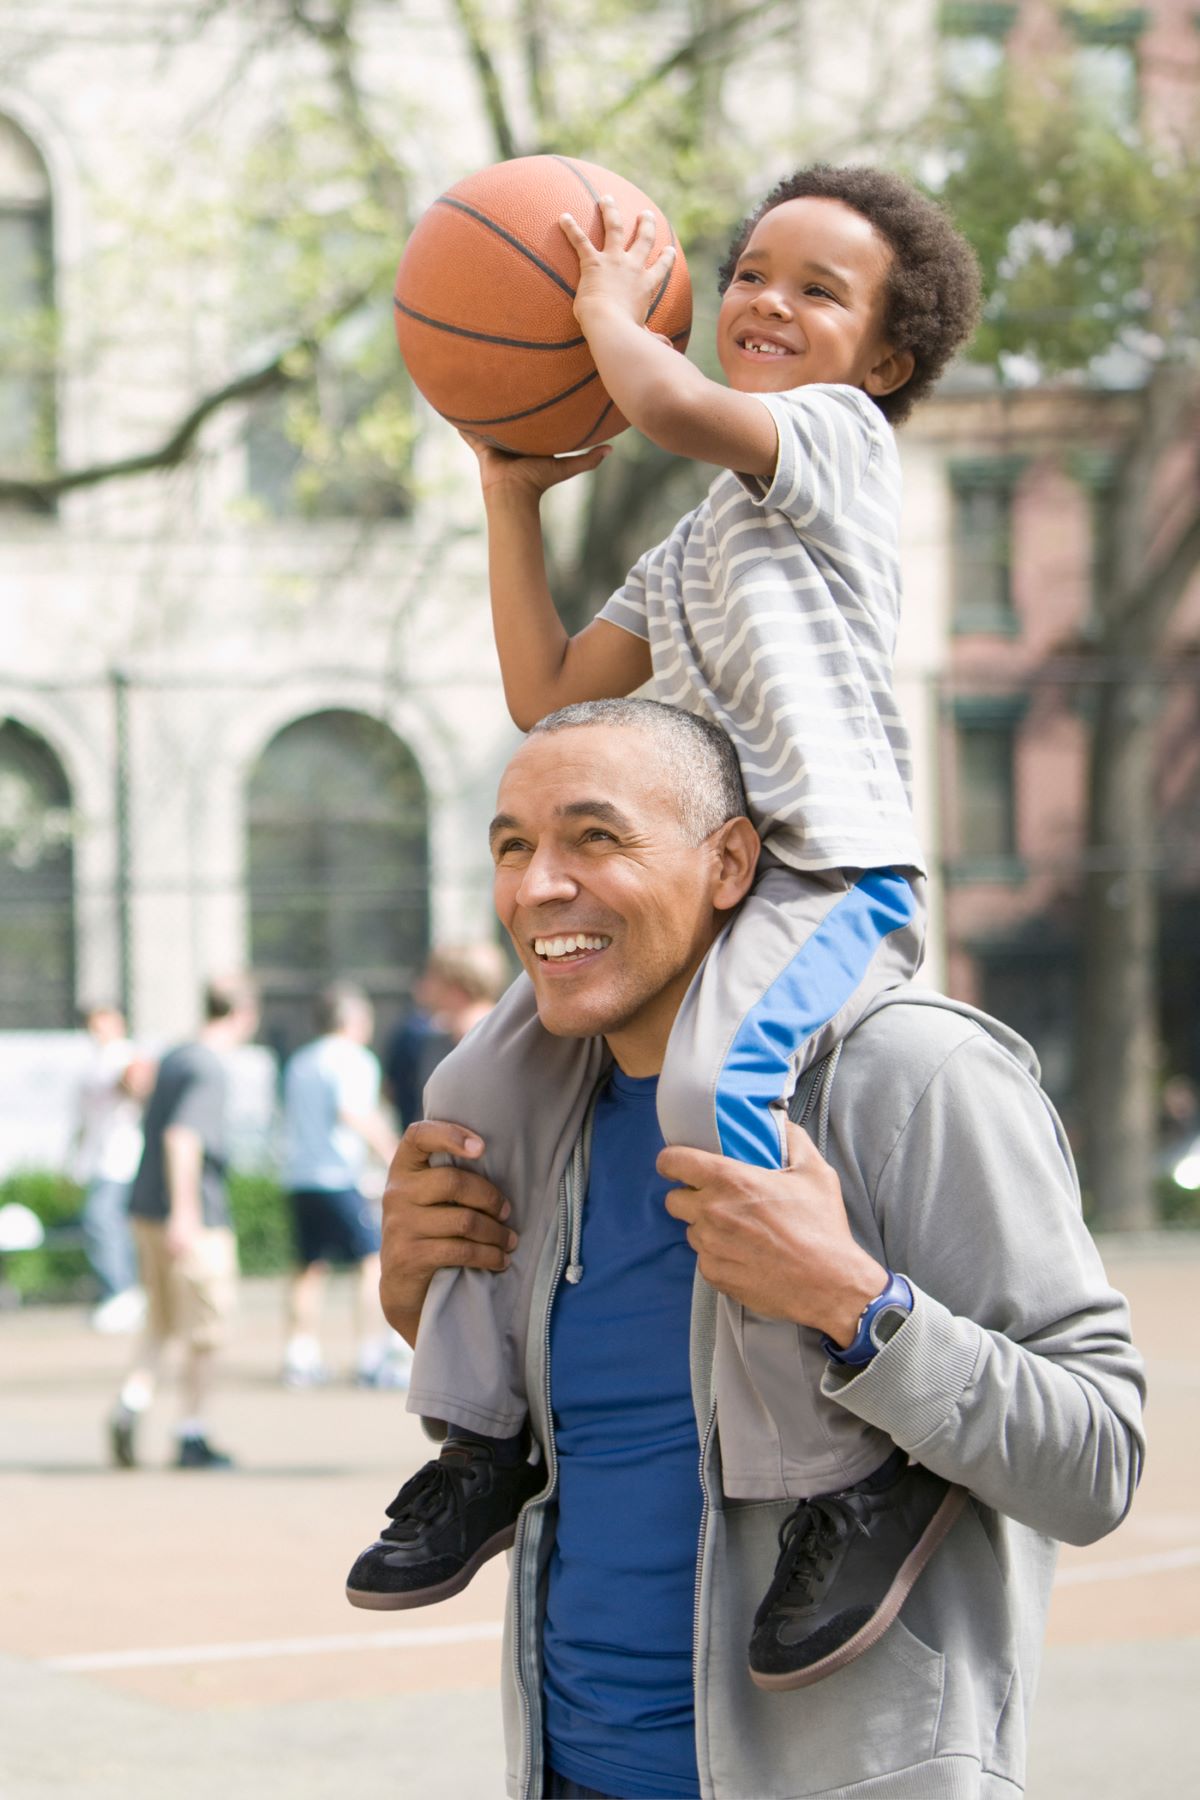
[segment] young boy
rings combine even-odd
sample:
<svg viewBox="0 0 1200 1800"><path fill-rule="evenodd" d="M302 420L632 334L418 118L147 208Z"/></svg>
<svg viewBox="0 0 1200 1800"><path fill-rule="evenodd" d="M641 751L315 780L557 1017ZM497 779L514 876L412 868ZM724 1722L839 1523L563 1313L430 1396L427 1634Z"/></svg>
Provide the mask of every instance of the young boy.
<svg viewBox="0 0 1200 1800"><path fill-rule="evenodd" d="M640 561L590 626L568 639L547 586L538 506L545 489L602 461L606 447L567 461L506 456L475 439L487 512L493 621L508 704L521 727L570 702L627 694L653 678L655 698L707 716L733 738L764 852L755 889L694 980L674 1025L656 1097L663 1137L769 1167L783 1164L782 1106L802 1069L826 1053L881 991L911 976L921 956L924 870L909 808L910 752L890 681L899 610L899 468L892 429L927 391L975 324L980 288L973 254L940 211L898 178L876 169L813 167L780 184L739 231L722 272L716 349L729 387L712 382L643 324L674 252L649 261L654 221L644 215L629 245L613 201L602 202L606 241L598 250L567 214L561 225L581 259L575 311L605 387L619 410L661 448L720 466L706 500ZM347 1592L356 1605L406 1608L458 1592L485 1558L511 1542L517 1512L544 1480L529 1458L520 1363L525 1282L539 1235L519 1212L570 1152L601 1068L596 1047L554 1038L538 1027L527 982L518 982L484 1027L440 1069L434 1115L468 1124L486 1143L488 1177L512 1200L520 1247L503 1276L445 1270L431 1288L422 1316L409 1407L451 1426L441 1458L414 1477L388 1510L393 1523L353 1566ZM886 1439L815 1393L820 1429L793 1443L770 1401L783 1365L811 1384L794 1325L757 1318L722 1298L732 1313L740 1403L719 1412L724 1491L732 1499L869 1495L872 1513L891 1507L885 1607L846 1608L838 1632L778 1631L779 1616L820 1580L829 1549L789 1533L751 1645L751 1674L765 1687L805 1684L843 1665L876 1637L961 1505L961 1492L906 1464ZM857 1368L873 1354L868 1307L853 1345L824 1350ZM905 1312L905 1280L894 1274L878 1303ZM534 945L548 959L587 953L571 940ZM486 1118L487 1090L504 1092Z"/></svg>

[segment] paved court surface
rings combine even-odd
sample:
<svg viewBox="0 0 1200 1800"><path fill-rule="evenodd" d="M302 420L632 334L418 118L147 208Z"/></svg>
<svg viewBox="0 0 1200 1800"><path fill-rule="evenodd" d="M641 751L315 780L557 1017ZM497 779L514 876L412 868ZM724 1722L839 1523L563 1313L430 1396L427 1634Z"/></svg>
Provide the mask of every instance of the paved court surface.
<svg viewBox="0 0 1200 1800"><path fill-rule="evenodd" d="M473 1800L502 1794L497 1669L504 1568L493 1562L456 1601L413 1615L366 1615L347 1607L340 1592L350 1561L381 1520L381 1508L424 1455L423 1441L397 1396L336 1387L292 1394L277 1386L281 1299L278 1283L249 1283L220 1417L220 1440L239 1455L240 1469L225 1475L169 1472L166 1405L147 1428L143 1471L108 1470L102 1426L126 1353L125 1341L96 1338L80 1309L33 1309L0 1315L0 1797L10 1800ZM1200 1238L1162 1239L1105 1247L1112 1276L1129 1294L1151 1377L1150 1460L1136 1510L1123 1528L1099 1546L1064 1551L1031 1754L1031 1800L1200 1800L1200 1779L1184 1729L1200 1687L1200 1350L1193 1327ZM334 1290L329 1345L347 1355L349 1292Z"/></svg>

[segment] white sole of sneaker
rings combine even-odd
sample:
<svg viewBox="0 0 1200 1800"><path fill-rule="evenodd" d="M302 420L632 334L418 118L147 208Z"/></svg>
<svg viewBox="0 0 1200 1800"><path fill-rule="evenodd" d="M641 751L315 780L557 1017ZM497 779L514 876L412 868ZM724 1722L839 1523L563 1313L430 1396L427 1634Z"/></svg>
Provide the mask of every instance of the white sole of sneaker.
<svg viewBox="0 0 1200 1800"><path fill-rule="evenodd" d="M781 1674L766 1674L750 1669L751 1680L761 1689L768 1691L788 1691L814 1684L848 1665L879 1641L896 1618L921 1572L956 1521L968 1496L964 1488L951 1486L916 1545L902 1564L878 1609L861 1629L836 1650L800 1670Z"/></svg>
<svg viewBox="0 0 1200 1800"><path fill-rule="evenodd" d="M422 1589L397 1593L386 1593L355 1589L346 1585L346 1598L352 1606L369 1610L406 1610L434 1604L454 1596L466 1587L483 1564L499 1553L512 1547L516 1534L515 1521L486 1542L456 1575L437 1585Z"/></svg>

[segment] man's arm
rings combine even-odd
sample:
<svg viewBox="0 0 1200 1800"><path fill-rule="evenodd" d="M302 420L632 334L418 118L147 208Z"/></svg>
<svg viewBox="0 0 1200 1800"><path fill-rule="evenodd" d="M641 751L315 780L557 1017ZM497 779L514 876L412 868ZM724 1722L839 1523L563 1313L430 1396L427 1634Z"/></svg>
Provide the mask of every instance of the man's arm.
<svg viewBox="0 0 1200 1800"><path fill-rule="evenodd" d="M387 1322L411 1345L415 1345L422 1306L433 1274L445 1267L473 1267L497 1272L509 1266L517 1235L504 1224L511 1210L508 1200L482 1175L447 1162L433 1166L433 1156L476 1160L484 1151L483 1141L462 1126L436 1121L421 1121L407 1127L392 1161L383 1198L380 1299Z"/></svg>
<svg viewBox="0 0 1200 1800"><path fill-rule="evenodd" d="M163 1132L164 1169L169 1205L166 1227L167 1246L171 1256L182 1257L189 1251L203 1224L201 1185L203 1162L203 1143L199 1134L189 1126L172 1123Z"/></svg>
<svg viewBox="0 0 1200 1800"><path fill-rule="evenodd" d="M916 1292L913 1315L858 1375L830 1366L822 1383L827 1396L885 1432L919 1462L1026 1525L1066 1542L1090 1542L1116 1527L1131 1504L1144 1456L1141 1362L1129 1339L1128 1308L1104 1277L1045 1105L1035 1086L999 1048L974 1031L921 1090L881 1097L878 1064L870 1093L850 1091L854 1052L848 1046L835 1083L835 1118L851 1122L866 1104L903 1127L887 1136L887 1154L863 1170L862 1189L843 1195L838 1176L794 1126L789 1139L795 1166L773 1173L677 1146L661 1154L659 1170L688 1187L667 1197L669 1211L687 1221L702 1273L721 1290L767 1316L789 1318L848 1343L854 1304L881 1291L885 1266L907 1275ZM887 1075L899 1088L906 1076L898 1054Z"/></svg>
<svg viewBox="0 0 1200 1800"><path fill-rule="evenodd" d="M386 1165L390 1163L397 1147L398 1138L379 1112L342 1109L339 1113L339 1122L359 1136L377 1158Z"/></svg>
<svg viewBox="0 0 1200 1800"><path fill-rule="evenodd" d="M1128 1303L1109 1283L1081 1214L1075 1185L1040 1090L993 1040L975 1031L945 1061L915 1105L875 1183L870 1202L892 1266L909 1276L917 1297L912 1317L858 1378L828 1372L825 1391L866 1421L878 1424L925 1466L967 1487L989 1505L1056 1539L1077 1544L1094 1541L1121 1523L1132 1502L1144 1460L1142 1360L1131 1343Z"/></svg>

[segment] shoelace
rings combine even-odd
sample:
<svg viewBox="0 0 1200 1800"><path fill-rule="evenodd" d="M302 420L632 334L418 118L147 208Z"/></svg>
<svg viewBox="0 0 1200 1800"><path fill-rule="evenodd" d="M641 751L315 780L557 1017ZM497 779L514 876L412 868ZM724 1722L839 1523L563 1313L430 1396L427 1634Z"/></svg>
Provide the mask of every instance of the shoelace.
<svg viewBox="0 0 1200 1800"><path fill-rule="evenodd" d="M869 1536L868 1527L847 1503L835 1496L822 1496L803 1502L784 1520L779 1533L781 1556L776 1603L806 1606L811 1603L814 1588L852 1527Z"/></svg>
<svg viewBox="0 0 1200 1800"><path fill-rule="evenodd" d="M411 1542L424 1526L451 1512L461 1521L464 1505L463 1484L469 1463L464 1457L462 1468L444 1460L431 1462L418 1471L403 1487L385 1510L393 1523L382 1530L381 1537L398 1542Z"/></svg>

